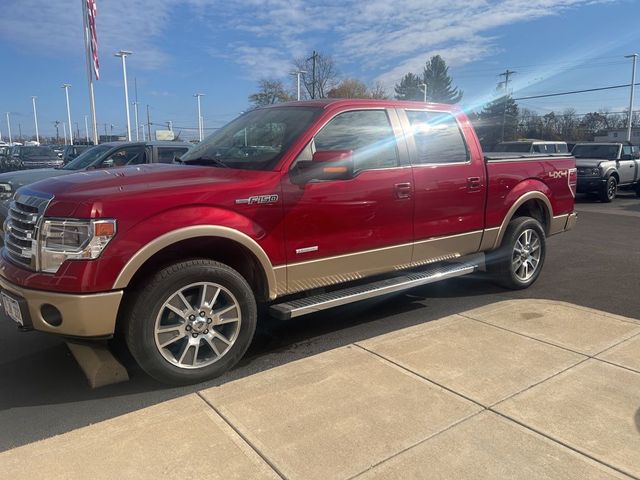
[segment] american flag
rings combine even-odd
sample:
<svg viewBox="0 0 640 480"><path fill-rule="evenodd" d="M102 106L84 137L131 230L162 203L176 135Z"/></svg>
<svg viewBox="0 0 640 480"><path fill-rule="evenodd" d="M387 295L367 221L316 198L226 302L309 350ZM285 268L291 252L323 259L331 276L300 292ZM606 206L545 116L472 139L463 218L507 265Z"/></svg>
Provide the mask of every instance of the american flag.
<svg viewBox="0 0 640 480"><path fill-rule="evenodd" d="M86 0L87 16L87 23L89 31L90 51L92 56L93 70L97 81L99 78L99 70L98 47L96 28L96 14L97 16L96 0Z"/></svg>

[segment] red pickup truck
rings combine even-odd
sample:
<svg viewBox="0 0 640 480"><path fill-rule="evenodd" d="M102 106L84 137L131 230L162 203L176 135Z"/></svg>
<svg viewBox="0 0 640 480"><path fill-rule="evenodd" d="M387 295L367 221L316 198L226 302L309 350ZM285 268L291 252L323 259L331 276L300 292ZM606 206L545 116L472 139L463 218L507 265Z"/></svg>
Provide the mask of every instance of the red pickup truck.
<svg viewBox="0 0 640 480"><path fill-rule="evenodd" d="M372 100L331 100L281 104L246 112L182 156L178 164L137 166L80 173L36 183L17 190L4 226L6 242L0 258L0 285L4 310L20 327L85 339L107 339L120 332L137 362L153 377L170 384L192 383L211 378L231 368L244 354L254 334L260 308L283 320L352 302L486 269L507 288L526 288L537 279L545 259L546 237L569 229L575 224L574 201L576 178L575 159L567 155L484 156L471 124L462 112L448 105Z"/></svg>

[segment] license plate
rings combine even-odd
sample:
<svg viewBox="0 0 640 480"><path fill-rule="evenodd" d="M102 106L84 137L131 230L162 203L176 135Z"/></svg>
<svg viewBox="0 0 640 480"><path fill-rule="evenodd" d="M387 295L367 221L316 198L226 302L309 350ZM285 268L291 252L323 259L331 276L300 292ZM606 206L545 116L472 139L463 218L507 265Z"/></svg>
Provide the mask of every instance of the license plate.
<svg viewBox="0 0 640 480"><path fill-rule="evenodd" d="M24 325L19 303L14 299L10 297L4 293L1 294L2 302L3 306L6 313L10 318L19 324L23 326Z"/></svg>

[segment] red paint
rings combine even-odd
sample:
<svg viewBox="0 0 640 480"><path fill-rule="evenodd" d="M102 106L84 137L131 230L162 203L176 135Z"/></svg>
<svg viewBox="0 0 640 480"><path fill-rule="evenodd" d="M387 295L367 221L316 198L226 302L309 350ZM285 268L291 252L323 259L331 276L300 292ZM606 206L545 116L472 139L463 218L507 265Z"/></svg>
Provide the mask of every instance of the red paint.
<svg viewBox="0 0 640 480"><path fill-rule="evenodd" d="M266 253L274 266L406 243L422 239L456 234L499 226L513 203L525 193L533 190L541 192L549 198L555 215L572 212L574 200L567 177L555 178L551 173L575 168L573 157L485 164L478 140L465 115L451 106L412 102L361 100L300 102L300 105L323 106L324 111L290 148L273 171L264 172L190 166L150 165L80 173L40 182L29 188L54 194L55 198L46 213L48 217L117 218L118 233L99 259L91 261L67 261L55 275L35 273L16 266L2 256L0 266L4 276L14 283L30 288L63 292L97 292L110 290L121 269L139 249L161 235L184 227L196 225L219 225L235 229L254 239ZM407 145L400 134L397 139L401 162L397 168L362 171L350 179L296 184L289 172L291 164L317 131L339 111L367 108L389 108L434 109L454 112L465 136L470 155L470 164L411 167L408 162ZM278 202L271 204L236 204L236 200L255 195L279 195ZM299 255L296 249L318 246L318 250Z"/></svg>

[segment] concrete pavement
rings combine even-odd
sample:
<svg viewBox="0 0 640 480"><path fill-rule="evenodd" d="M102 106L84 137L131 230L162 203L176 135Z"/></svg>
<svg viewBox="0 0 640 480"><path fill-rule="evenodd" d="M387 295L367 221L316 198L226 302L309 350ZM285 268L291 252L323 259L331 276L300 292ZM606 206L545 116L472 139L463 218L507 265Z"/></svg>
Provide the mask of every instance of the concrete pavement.
<svg viewBox="0 0 640 480"><path fill-rule="evenodd" d="M0 453L0 477L15 479L41 477L45 471L47 479L88 478L280 478L294 479L403 478L640 478L640 321L565 303L546 300L508 300L367 339L64 434Z"/></svg>

